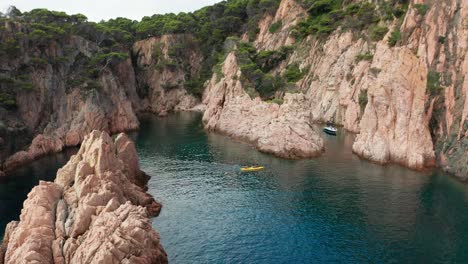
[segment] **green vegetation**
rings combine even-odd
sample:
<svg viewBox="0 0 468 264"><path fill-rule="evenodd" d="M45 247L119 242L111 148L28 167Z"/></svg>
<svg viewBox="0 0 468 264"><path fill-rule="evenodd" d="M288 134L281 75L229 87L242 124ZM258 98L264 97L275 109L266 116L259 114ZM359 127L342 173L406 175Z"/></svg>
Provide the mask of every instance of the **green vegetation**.
<svg viewBox="0 0 468 264"><path fill-rule="evenodd" d="M102 86L100 82L96 80L87 80L87 81L84 86L85 89L89 91L92 90L98 90L102 89Z"/></svg>
<svg viewBox="0 0 468 264"><path fill-rule="evenodd" d="M280 0L231 0L221 2L211 6L206 7L192 13L167 14L163 15L154 15L150 17L144 17L141 22L135 22L132 27L136 39L139 39L171 33L189 33L195 35L195 41L200 47L205 58L203 61L201 73L197 76L188 76L185 86L189 92L200 96L203 88L202 85L211 75L213 67L222 61L223 45L227 37L234 36L239 36L246 31L250 40L253 40L259 32L258 25L259 20L266 14L274 14L279 6ZM183 67L180 61L175 63Z"/></svg>
<svg viewBox="0 0 468 264"><path fill-rule="evenodd" d="M361 111L362 112L364 112L365 108L367 105L368 101L368 97L367 90L361 90L360 95L359 93L359 98L358 98Z"/></svg>
<svg viewBox="0 0 468 264"><path fill-rule="evenodd" d="M126 59L127 55L124 55L135 41L165 34L181 34L188 33L195 37L194 43L200 48L204 56L201 71L194 76L186 76L185 88L194 94L201 95L203 83L211 76L213 66L220 62L219 56L223 51L223 44L227 37L234 36L241 36L246 31L252 40L259 31L258 26L259 20L267 14L275 14L281 0L227 0L191 13L187 13L156 15L145 17L139 22L123 18L118 18L97 23L89 22L85 16L81 14L69 15L63 12L51 11L44 9L35 9L24 13L13 6L6 15L0 14L0 21L13 20L29 27L28 33L19 33L15 36L4 37L0 42L0 56L8 56L12 58L18 55L21 50L19 43L26 43L24 48L33 47L41 52L48 46L50 41L63 42L73 35L78 35L94 43L100 47L100 52L85 64L88 68L84 78L96 79L102 69L119 61ZM168 67L173 69L180 67L185 70L189 66L184 56L187 52L181 44L169 48L169 60L159 60L162 56L156 48L152 56L158 59L157 67ZM261 65L266 68L273 67L284 54L261 54L265 62ZM45 65L45 61L38 57L33 63L37 66ZM71 83L76 84L80 78L72 78ZM279 22L271 28L281 27L281 23ZM67 60L59 60L55 63L65 62Z"/></svg>
<svg viewBox="0 0 468 264"><path fill-rule="evenodd" d="M261 67L262 71L267 72L273 69L278 66L281 62L285 60L289 54L294 50L291 46L284 46L277 50L272 51L268 50L262 51L256 54L254 59L257 64Z"/></svg>
<svg viewBox="0 0 468 264"><path fill-rule="evenodd" d="M269 32L272 33L272 34L277 32L278 30L282 28L282 21L280 20L272 24L271 25L269 29Z"/></svg>
<svg viewBox="0 0 468 264"><path fill-rule="evenodd" d="M63 12L36 9L23 13L13 6L6 15L0 14L0 21L12 20L24 25L29 29L15 34L0 34L0 58L8 57L13 58L22 52L34 49L30 56L31 68L37 69L48 64L54 67L58 64L68 62L71 53L60 54L63 57L46 57L46 49L50 43L64 44L74 35L80 36L94 43L99 47L98 52L90 58L79 58L71 68L78 69L65 80L69 87L83 87L87 89L97 89L101 87L97 80L104 69L110 69L118 63L129 58L128 50L135 41L165 34L191 34L193 41L181 41L168 47L168 53L164 56L162 46L155 45L151 55L157 69L181 70L186 73L184 86L190 93L200 96L203 91L203 83L216 71L218 78L222 77L219 64L224 58L226 47L230 37L239 37L246 33L252 41L259 31L257 22L267 14L273 15L279 6L280 0L227 0L191 13L156 15L144 17L140 22L122 18L118 18L97 23L91 22L82 14L69 15ZM348 31L360 31L369 29L369 38L374 41L380 41L388 32L388 28L379 25L380 20L388 20L403 17L408 7L408 0L351 1L347 0L296 0L306 9L309 15L307 19L298 23L293 32L295 38L302 39L311 34L317 36L325 36L339 28ZM269 73L279 66L292 52L292 47L284 47L279 50L258 52L251 45L234 40L242 74L241 80L247 88L259 93L263 98L270 98L288 83L295 83L303 78L309 69L300 69L298 64L288 65L283 77ZM203 57L201 71L195 72L189 64L194 46L201 49ZM14 76L14 86L23 89L34 89L29 79L21 80ZM396 45L402 34L397 30L392 33L388 45ZM270 26L269 31L274 34L283 27L281 19ZM359 54L355 60L372 60L372 54ZM420 14L426 13L427 5L414 5ZM0 33L4 31L5 27L0 27Z"/></svg>
<svg viewBox="0 0 468 264"><path fill-rule="evenodd" d="M40 66L47 65L48 63L48 61L39 57L33 57L32 59L31 57L30 63L35 66Z"/></svg>
<svg viewBox="0 0 468 264"><path fill-rule="evenodd" d="M23 90L29 91L34 89L34 87L30 80L28 76L18 76L15 78L2 76L1 78L0 76L0 87L3 87L10 91Z"/></svg>
<svg viewBox="0 0 468 264"><path fill-rule="evenodd" d="M161 43L157 43L153 48L153 50L151 56L154 61L158 61L162 59L163 59L164 54L163 53L163 44Z"/></svg>
<svg viewBox="0 0 468 264"><path fill-rule="evenodd" d="M106 66L110 64L114 64L125 60L129 57L127 53L117 52L110 52L108 53L99 53L94 56L90 61L91 65L99 66Z"/></svg>
<svg viewBox="0 0 468 264"><path fill-rule="evenodd" d="M441 80L441 73L433 71L429 71L427 77L427 89L430 95L434 96L438 95L442 91Z"/></svg>
<svg viewBox="0 0 468 264"><path fill-rule="evenodd" d="M16 101L14 96L10 94L2 92L0 92L0 104L8 109L13 108L16 106Z"/></svg>
<svg viewBox="0 0 468 264"><path fill-rule="evenodd" d="M308 71L305 69L302 70L298 67L300 66L296 63L295 63L287 66L284 75L284 77L288 83L294 83L302 79L306 73Z"/></svg>
<svg viewBox="0 0 468 264"><path fill-rule="evenodd" d="M401 32L399 28L395 28L395 29L391 34L389 40L388 38L388 43L390 47L392 47L396 45L401 38Z"/></svg>
<svg viewBox="0 0 468 264"><path fill-rule="evenodd" d="M372 60L374 56L375 55L369 52L361 54L360 53L357 57L356 55L356 62L359 62L364 60L368 61L372 61Z"/></svg>
<svg viewBox="0 0 468 264"><path fill-rule="evenodd" d="M16 106L16 96L17 92L21 91L25 91L25 92L33 90L35 88L31 82L29 75L17 75L13 76L4 74L0 74L0 107L3 107L7 109L14 109Z"/></svg>
<svg viewBox="0 0 468 264"><path fill-rule="evenodd" d="M345 30L362 30L373 24L377 23L381 19L377 16L376 7L374 4L365 1L356 3L349 3L348 1L338 0L317 0L315 1L302 1L303 6L307 8L309 16L305 21L302 21L297 25L293 34L297 39L301 39L311 34L319 36L328 35L339 27Z"/></svg>
<svg viewBox="0 0 468 264"><path fill-rule="evenodd" d="M409 4L409 0L386 0L384 1L380 1L379 6L380 4L380 10L384 17L384 20L392 20L395 18L399 18L397 19L403 18L403 17L406 13L408 9Z"/></svg>
<svg viewBox="0 0 468 264"><path fill-rule="evenodd" d="M379 20L390 20L402 17L406 12L408 8L408 0L380 0L377 5L366 1L361 1L357 2L342 0L296 0L308 11L309 17L304 21L299 22L292 34L299 40L300 40L311 34L317 36L326 36L340 27L343 30L356 32L370 28L370 35L372 40L381 40L388 31L386 28L377 26Z"/></svg>
<svg viewBox="0 0 468 264"><path fill-rule="evenodd" d="M185 82L185 89L190 93L196 96L201 97L203 93L203 88L204 80L199 78L192 78L194 79L190 79Z"/></svg>
<svg viewBox="0 0 468 264"><path fill-rule="evenodd" d="M265 101L268 103L274 103L280 105L281 105L285 102L284 101L283 99L273 98L275 99Z"/></svg>
<svg viewBox="0 0 468 264"><path fill-rule="evenodd" d="M243 29L247 29L248 34L254 37L258 31L257 25L260 18L267 13L274 14L279 5L280 0L231 0L229 1L224 1L214 5L205 7L192 13L167 14L163 15L154 15L150 17L144 17L141 22L134 23L133 28L138 39L170 33L189 33L194 34L203 46L208 47L215 46L219 49L226 38L232 35L240 35Z"/></svg>
<svg viewBox="0 0 468 264"><path fill-rule="evenodd" d="M374 41L378 41L382 40L389 30L388 28L383 26L374 25L369 28L369 35L370 39Z"/></svg>
<svg viewBox="0 0 468 264"><path fill-rule="evenodd" d="M285 53L288 48L282 49L284 51L274 52L267 52L259 55L254 47L250 43L240 42L237 45L236 54L241 71L242 72L241 81L248 92L250 86L264 99L272 98L275 92L285 87L284 79L278 75L274 75L267 73L267 69L271 68L271 64L268 64L268 61L276 61L273 64L277 64L280 59L281 54ZM275 60L271 58L275 56ZM268 65L265 69L265 64ZM286 56L282 57L286 59Z"/></svg>
<svg viewBox="0 0 468 264"><path fill-rule="evenodd" d="M427 5L423 4L414 4L413 6L417 11L419 15L423 16L427 13L428 7Z"/></svg>
<svg viewBox="0 0 468 264"><path fill-rule="evenodd" d="M20 49L19 43L17 39L9 37L7 37L1 42L0 43L0 56L6 56L9 58L13 58L19 55Z"/></svg>

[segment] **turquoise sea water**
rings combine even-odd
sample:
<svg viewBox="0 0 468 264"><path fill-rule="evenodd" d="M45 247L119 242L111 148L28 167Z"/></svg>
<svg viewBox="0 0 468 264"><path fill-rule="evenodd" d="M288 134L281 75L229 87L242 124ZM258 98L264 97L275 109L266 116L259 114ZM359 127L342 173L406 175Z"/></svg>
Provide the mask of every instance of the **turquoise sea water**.
<svg viewBox="0 0 468 264"><path fill-rule="evenodd" d="M147 117L142 120L141 131L132 135L136 142L142 169L152 176L149 185L149 192L164 205L161 215L152 222L158 231L171 263L468 263L468 185L460 183L439 171L419 173L396 166L380 166L360 159L351 153L353 135L343 134L334 137L323 134L327 151L322 157L313 160L293 161L279 159L256 151L248 145L204 131L201 124L201 114L182 113L163 118ZM2 231L6 222L18 217L22 203L30 189L40 179L53 179L56 169L65 162L68 154L60 154L40 161L17 172L15 178L3 180L0 184L1 219ZM251 173L240 173L241 165L264 165L266 171Z"/></svg>

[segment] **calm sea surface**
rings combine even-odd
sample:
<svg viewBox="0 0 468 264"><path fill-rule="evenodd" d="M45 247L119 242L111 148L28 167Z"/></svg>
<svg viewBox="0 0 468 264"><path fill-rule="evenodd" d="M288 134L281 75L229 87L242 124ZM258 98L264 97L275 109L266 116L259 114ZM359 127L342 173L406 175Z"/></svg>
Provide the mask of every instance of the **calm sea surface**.
<svg viewBox="0 0 468 264"><path fill-rule="evenodd" d="M201 124L201 115L196 113L180 113L164 118L147 117L142 119L141 131L132 135L136 142L142 169L150 175L149 192L164 205L161 215L152 222L158 231L171 263L468 263L468 185L460 183L441 172L419 173L396 166L380 166L360 159L351 153L353 135L343 133L335 137L323 135L327 152L321 157L313 160L293 161L280 159L258 152L248 145L204 131ZM7 222L18 219L23 202L31 188L41 180L53 180L56 171L77 150L69 150L65 153L47 157L15 172L13 176L0 180L0 227L2 231ZM240 173L241 165L261 165L266 167L266 171L251 173Z"/></svg>

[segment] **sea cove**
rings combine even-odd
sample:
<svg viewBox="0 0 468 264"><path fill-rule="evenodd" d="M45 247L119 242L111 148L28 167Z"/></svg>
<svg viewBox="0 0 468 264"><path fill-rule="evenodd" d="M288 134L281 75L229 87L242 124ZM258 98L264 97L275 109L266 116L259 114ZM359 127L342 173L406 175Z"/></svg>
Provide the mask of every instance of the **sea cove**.
<svg viewBox="0 0 468 264"><path fill-rule="evenodd" d="M280 159L257 151L250 146L213 133L206 133L201 124L201 115L196 113L178 113L165 118L147 117L142 119L140 131L131 135L135 141L142 170L150 175L149 191L163 206L160 216L153 219L153 227L158 231L171 263L308 263L344 263L463 263L468 261L468 209L468 187L439 171L420 173L397 166L381 166L360 159L351 152L352 134L341 133L336 137L322 135L327 150L322 157L310 160L295 161ZM1 184L2 204L13 204L12 208L4 208L2 216L2 230L6 222L18 218L22 201L29 190L38 179L52 180L56 169L66 161L67 154L58 154L39 161L17 172L16 177ZM240 173L241 165L265 165L266 171L250 173ZM13 188L23 195L9 196ZM27 186L21 186L24 181L32 182Z"/></svg>

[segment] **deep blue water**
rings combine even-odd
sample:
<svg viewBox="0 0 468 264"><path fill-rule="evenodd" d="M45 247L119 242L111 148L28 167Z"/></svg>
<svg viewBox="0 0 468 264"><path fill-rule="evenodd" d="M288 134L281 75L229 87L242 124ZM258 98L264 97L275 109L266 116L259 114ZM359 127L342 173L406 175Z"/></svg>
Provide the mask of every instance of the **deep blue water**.
<svg viewBox="0 0 468 264"><path fill-rule="evenodd" d="M142 169L150 175L149 190L163 205L161 215L152 222L158 231L171 263L468 263L468 186L438 171L419 173L396 166L381 166L361 160L350 152L354 135L341 134L337 137L324 136L327 151L322 157L312 160L294 161L284 160L260 153L247 145L218 135L207 133L202 128L200 114L182 113L163 118L147 117L142 120L141 131L132 135L136 141ZM52 179L57 166L63 164L64 159L41 163L36 170L24 171L13 180L0 184L0 197L2 205L1 225L18 216L22 201L32 185L20 182L34 183L40 178ZM240 173L241 165L265 165L266 171L251 173ZM13 208L5 211L4 203L9 201Z"/></svg>

